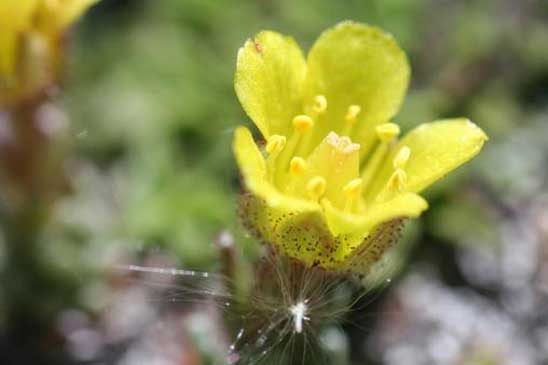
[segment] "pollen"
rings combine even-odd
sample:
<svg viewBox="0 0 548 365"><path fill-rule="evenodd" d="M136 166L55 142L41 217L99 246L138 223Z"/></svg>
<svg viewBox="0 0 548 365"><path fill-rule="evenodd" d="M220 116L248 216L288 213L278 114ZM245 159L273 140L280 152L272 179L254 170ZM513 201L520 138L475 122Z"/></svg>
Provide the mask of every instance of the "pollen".
<svg viewBox="0 0 548 365"><path fill-rule="evenodd" d="M298 115L293 118L293 124L294 126L297 131L302 133L307 131L314 126L314 122L311 117L310 117L306 115Z"/></svg>
<svg viewBox="0 0 548 365"><path fill-rule="evenodd" d="M393 165L395 169L404 169L409 159L411 154L411 149L407 146L403 146L398 152L394 158L393 161Z"/></svg>
<svg viewBox="0 0 548 365"><path fill-rule="evenodd" d="M357 119L357 117L361 111L361 107L358 105L350 105L347 111L345 118L346 121L350 123L355 123Z"/></svg>
<svg viewBox="0 0 548 365"><path fill-rule="evenodd" d="M376 127L376 132L379 139L383 142L389 142L399 135L400 131L400 129L398 125L393 123L383 123L385 124L381 124Z"/></svg>
<svg viewBox="0 0 548 365"><path fill-rule="evenodd" d="M308 181L306 188L307 192L309 196L312 200L317 200L325 193L326 187L326 179L320 176L315 176Z"/></svg>
<svg viewBox="0 0 548 365"><path fill-rule="evenodd" d="M291 161L290 162L290 171L292 174L301 175L305 173L307 168L307 162L301 157L293 157Z"/></svg>
<svg viewBox="0 0 548 365"><path fill-rule="evenodd" d="M286 137L281 135L272 135L269 139L266 146L266 150L268 154L272 154L281 152L285 146L286 142Z"/></svg>
<svg viewBox="0 0 548 365"><path fill-rule="evenodd" d="M314 99L314 107L313 105L314 111L316 111L318 113L323 113L326 111L327 107L327 100L325 96L323 95L317 95Z"/></svg>
<svg viewBox="0 0 548 365"><path fill-rule="evenodd" d="M407 181L407 176L406 172L402 169L398 168L394 172L389 179L388 183L387 184L388 189L392 191L398 191L398 192L403 190Z"/></svg>
<svg viewBox="0 0 548 365"><path fill-rule="evenodd" d="M343 192L347 198L353 199L359 196L363 182L361 178L356 178L351 180L344 186L343 191Z"/></svg>

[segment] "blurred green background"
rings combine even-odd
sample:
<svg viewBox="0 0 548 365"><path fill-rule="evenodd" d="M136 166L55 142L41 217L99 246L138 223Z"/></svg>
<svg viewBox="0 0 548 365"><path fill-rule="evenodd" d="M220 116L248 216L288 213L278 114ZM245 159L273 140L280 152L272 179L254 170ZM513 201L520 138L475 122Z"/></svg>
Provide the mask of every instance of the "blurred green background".
<svg viewBox="0 0 548 365"><path fill-rule="evenodd" d="M157 326L171 314L154 309L166 302L141 282L129 286L118 283L111 269L122 262L216 270L220 263L216 237L225 230L234 233L246 254L257 248L239 233L236 206L239 182L230 147L233 128L243 123L251 124L234 96L233 77L237 50L248 37L266 28L292 35L307 50L321 31L346 18L374 24L393 34L410 58L413 74L408 97L396 120L405 131L423 122L446 117L466 116L482 127L491 138L478 158L427 192L431 207L422 219L409 225L404 241L387 261L385 277L394 279L351 323L326 334L336 364L548 364L548 94L548 2L540 0L429 0L316 0L302 1L280 0L104 0L90 10L74 29L64 91L55 103L68 115L66 171L72 189L55 203L46 227L41 231L37 255L57 287L38 297L30 293L22 300L52 326L37 340L12 343L8 333L2 337L1 351L8 364L41 363L138 364L214 364L222 341L207 334L220 331L212 318L186 309L179 326ZM13 298L5 293L0 294L0 320L6 321L4 309ZM3 254L10 240L0 240L0 266L10 258ZM121 319L126 312L136 312L135 316Z"/></svg>

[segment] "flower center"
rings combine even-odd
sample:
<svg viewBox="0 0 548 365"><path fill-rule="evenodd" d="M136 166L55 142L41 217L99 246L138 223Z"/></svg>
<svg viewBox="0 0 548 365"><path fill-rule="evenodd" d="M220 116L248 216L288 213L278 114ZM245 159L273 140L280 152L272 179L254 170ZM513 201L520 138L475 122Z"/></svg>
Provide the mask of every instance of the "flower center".
<svg viewBox="0 0 548 365"><path fill-rule="evenodd" d="M350 137L359 121L359 117L362 111L361 106L352 104L348 106L341 128L341 136L331 130L317 146L311 146L315 125L327 110L328 102L324 95L317 95L311 109L313 115L299 114L292 119L293 131L290 136L271 135L266 145L268 174L271 181L281 191L289 195L317 202L325 198L338 208L350 213L355 213L364 210L364 197L373 189L378 191L374 198L378 200L387 200L395 193L404 191L407 179L405 167L411 155L410 147L404 146L394 154L392 164L393 170L388 180L383 182L379 188L375 189L375 179L381 171L387 157L393 148L400 131L398 125L391 123L385 123L377 126L375 131L378 142L375 149L367 156L360 156L360 145L352 141Z"/></svg>

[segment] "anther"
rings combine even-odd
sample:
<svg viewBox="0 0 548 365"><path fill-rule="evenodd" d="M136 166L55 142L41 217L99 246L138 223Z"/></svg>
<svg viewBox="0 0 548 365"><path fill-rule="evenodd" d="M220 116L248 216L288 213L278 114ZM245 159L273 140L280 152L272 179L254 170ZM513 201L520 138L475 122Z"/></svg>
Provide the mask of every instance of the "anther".
<svg viewBox="0 0 548 365"><path fill-rule="evenodd" d="M353 199L359 196L363 182L361 178L357 178L350 180L343 188L343 192L347 198Z"/></svg>
<svg viewBox="0 0 548 365"><path fill-rule="evenodd" d="M327 100L325 96L321 95L317 95L314 99L314 111L316 111L318 113L323 113L326 111L327 107Z"/></svg>
<svg viewBox="0 0 548 365"><path fill-rule="evenodd" d="M281 135L272 135L268 140L266 147L266 150L268 154L272 154L281 152L285 146L286 142L286 137Z"/></svg>
<svg viewBox="0 0 548 365"><path fill-rule="evenodd" d="M323 177L319 176L315 176L309 180L306 187L309 197L314 200L318 200L325 192L326 188L326 181Z"/></svg>
<svg viewBox="0 0 548 365"><path fill-rule="evenodd" d="M292 174L301 175L305 173L307 168L307 162L301 157L293 157L291 161L290 162L290 171Z"/></svg>
<svg viewBox="0 0 548 365"><path fill-rule="evenodd" d="M392 191L402 191L404 188L407 181L407 175L403 169L398 168L394 172L389 179L388 183L387 184L388 189Z"/></svg>
<svg viewBox="0 0 548 365"><path fill-rule="evenodd" d="M394 158L393 161L393 165L395 169L404 169L409 159L411 154L411 149L407 146L403 146L398 152Z"/></svg>
<svg viewBox="0 0 548 365"><path fill-rule="evenodd" d="M357 117L361 111L361 107L358 105L350 105L347 111L345 118L346 121L350 123L355 123L357 119Z"/></svg>
<svg viewBox="0 0 548 365"><path fill-rule="evenodd" d="M385 124L381 124L376 127L376 132L379 139L383 142L389 142L399 135L400 131L400 129L398 125L393 123L383 123Z"/></svg>
<svg viewBox="0 0 548 365"><path fill-rule="evenodd" d="M312 118L306 115L298 115L293 118L293 124L296 130L301 133L305 132L311 128L314 124Z"/></svg>

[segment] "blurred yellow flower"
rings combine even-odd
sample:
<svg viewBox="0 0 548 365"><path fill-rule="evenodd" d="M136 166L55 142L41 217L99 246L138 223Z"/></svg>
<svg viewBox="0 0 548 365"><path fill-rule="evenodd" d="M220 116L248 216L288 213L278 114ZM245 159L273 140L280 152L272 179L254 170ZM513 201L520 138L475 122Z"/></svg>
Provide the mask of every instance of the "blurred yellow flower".
<svg viewBox="0 0 548 365"><path fill-rule="evenodd" d="M27 93L31 93L44 86L53 78L60 61L61 38L65 30L82 15L85 10L99 0L3 0L0 9L0 103L6 102Z"/></svg>
<svg viewBox="0 0 548 365"><path fill-rule="evenodd" d="M235 79L236 92L243 107L265 138L266 144L263 149L258 147L248 129L240 126L235 132L233 148L247 191L242 201L241 212L245 225L266 242L271 244L284 254L297 259L310 266L319 266L328 270L367 273L372 264L377 261L393 240L392 236L401 218L418 217L427 207L427 203L418 193L425 188L477 154L487 139L486 133L465 118L442 120L421 125L398 141L399 127L389 121L400 107L409 82L410 68L405 54L390 35L375 27L347 21L325 31L311 48L306 61L294 39L269 31L261 32L239 49Z"/></svg>

